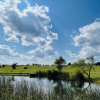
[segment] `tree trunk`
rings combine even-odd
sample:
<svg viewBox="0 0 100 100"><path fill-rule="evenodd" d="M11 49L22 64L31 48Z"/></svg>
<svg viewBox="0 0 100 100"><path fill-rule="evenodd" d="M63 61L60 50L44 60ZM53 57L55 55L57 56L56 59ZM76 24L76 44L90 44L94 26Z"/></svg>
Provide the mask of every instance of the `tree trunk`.
<svg viewBox="0 0 100 100"><path fill-rule="evenodd" d="M89 77L88 75L89 79L91 79L90 74L92 67L92 65L89 69Z"/></svg>

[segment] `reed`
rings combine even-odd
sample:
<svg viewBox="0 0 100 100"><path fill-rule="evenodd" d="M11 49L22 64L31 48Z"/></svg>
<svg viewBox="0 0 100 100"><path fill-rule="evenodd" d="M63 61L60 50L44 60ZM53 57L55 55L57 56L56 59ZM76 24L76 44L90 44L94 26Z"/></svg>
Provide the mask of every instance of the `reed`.
<svg viewBox="0 0 100 100"><path fill-rule="evenodd" d="M40 87L36 87L36 85L32 82L29 84L27 81L23 80L21 82L15 83L13 79L13 77L7 77L4 76L0 77L0 100L100 100L100 92L99 88L98 90L88 90L90 89L79 91L81 90L77 90L77 92L75 86L72 90L72 88L68 86L69 87L63 87L63 88L59 86L59 82L54 88L51 89L53 90L48 90L44 92L45 91L43 89L41 84Z"/></svg>

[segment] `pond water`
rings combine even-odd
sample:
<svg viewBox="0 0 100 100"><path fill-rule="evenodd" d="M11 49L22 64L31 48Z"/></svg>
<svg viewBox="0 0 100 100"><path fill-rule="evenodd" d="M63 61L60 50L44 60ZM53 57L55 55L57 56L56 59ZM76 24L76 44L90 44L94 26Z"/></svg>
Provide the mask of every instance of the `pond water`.
<svg viewBox="0 0 100 100"><path fill-rule="evenodd" d="M26 82L27 82L30 87L30 84L34 84L37 88L42 88L43 91L51 90L56 87L64 88L69 87L74 90L74 89L79 90L85 90L86 89L91 90L89 89L93 90L100 89L100 86L95 84L86 82L82 83L78 82L72 82L68 81L70 82L66 81L57 81L49 80L46 78L31 78L28 76L4 76L7 78L11 77L12 79L12 84L17 85L15 84L20 84L20 83L25 81ZM1 76L0 76L1 79L3 77Z"/></svg>
<svg viewBox="0 0 100 100"><path fill-rule="evenodd" d="M46 78L31 78L28 76L0 76L0 100L8 100L8 98L13 98L12 97L13 95L14 100L100 100L100 86L92 83L84 82L84 83L68 81L59 81L50 80ZM12 99L9 99L10 100Z"/></svg>

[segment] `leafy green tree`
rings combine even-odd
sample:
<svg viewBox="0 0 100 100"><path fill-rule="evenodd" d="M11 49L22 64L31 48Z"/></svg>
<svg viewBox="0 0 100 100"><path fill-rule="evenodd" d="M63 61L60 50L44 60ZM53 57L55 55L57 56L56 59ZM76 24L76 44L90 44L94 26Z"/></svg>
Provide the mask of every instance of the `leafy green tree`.
<svg viewBox="0 0 100 100"><path fill-rule="evenodd" d="M16 69L17 63L13 63L15 64L12 64L12 68L15 69Z"/></svg>
<svg viewBox="0 0 100 100"><path fill-rule="evenodd" d="M61 72L63 65L67 63L66 62L62 57L61 55L58 59L56 59L54 63L58 69L59 72Z"/></svg>
<svg viewBox="0 0 100 100"><path fill-rule="evenodd" d="M90 56L92 57L87 57L86 59L82 59L78 60L78 67L79 65L82 69L83 73L87 75L90 80L91 78L91 69L94 69L93 65L94 67L94 63L95 61L94 56ZM87 63L86 64L86 62L87 62Z"/></svg>
<svg viewBox="0 0 100 100"><path fill-rule="evenodd" d="M92 57L87 57L86 60L88 61L87 65L89 69L89 71L88 75L89 79L91 79L90 75L91 69L94 69L94 63L95 61L94 56L90 56Z"/></svg>
<svg viewBox="0 0 100 100"><path fill-rule="evenodd" d="M71 64L70 61L67 65L68 66L72 65Z"/></svg>
<svg viewBox="0 0 100 100"><path fill-rule="evenodd" d="M77 65L78 66L82 68L86 66L85 59L79 59Z"/></svg>

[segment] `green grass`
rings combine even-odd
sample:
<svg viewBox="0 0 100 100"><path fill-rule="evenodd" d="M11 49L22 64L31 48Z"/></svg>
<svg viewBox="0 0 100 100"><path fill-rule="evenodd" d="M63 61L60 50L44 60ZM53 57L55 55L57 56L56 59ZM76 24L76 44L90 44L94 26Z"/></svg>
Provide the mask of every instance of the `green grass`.
<svg viewBox="0 0 100 100"><path fill-rule="evenodd" d="M24 69L25 66L17 66L16 69L14 69L10 66L12 65L6 65L3 69L1 66L0 71L0 73L3 74L22 74L35 73L39 71L47 72L49 70L56 70L58 69L54 66L36 66L30 65L26 68L28 69ZM91 78L92 78L94 83L96 83L100 84L100 66L96 66L94 70L91 71ZM81 71L81 69L77 67L73 67L69 66L67 67L63 67L62 71L65 72L69 72L70 77L74 76L77 71ZM85 77L87 78L86 74Z"/></svg>
<svg viewBox="0 0 100 100"><path fill-rule="evenodd" d="M47 72L49 70L57 70L57 68L53 66L34 66L30 65L26 68L28 69L25 69L23 68L27 66L17 66L16 69L14 69L10 66L12 65L7 65L3 68L0 68L0 73L7 74L12 74L10 73L14 74L18 74L22 73L23 74L32 73L36 73L38 71L42 71Z"/></svg>

